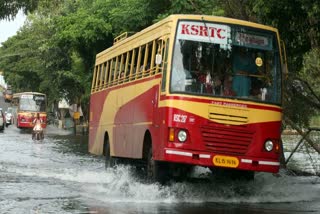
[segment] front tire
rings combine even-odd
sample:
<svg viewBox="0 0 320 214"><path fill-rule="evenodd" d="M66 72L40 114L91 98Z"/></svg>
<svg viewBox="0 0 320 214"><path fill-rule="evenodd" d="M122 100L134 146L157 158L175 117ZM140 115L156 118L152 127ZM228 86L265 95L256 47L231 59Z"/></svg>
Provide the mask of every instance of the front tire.
<svg viewBox="0 0 320 214"><path fill-rule="evenodd" d="M169 168L168 168L166 163L154 160L153 158L152 147L150 147L148 152L146 169L147 177L148 180L152 182L158 182L162 184L166 183L169 179Z"/></svg>

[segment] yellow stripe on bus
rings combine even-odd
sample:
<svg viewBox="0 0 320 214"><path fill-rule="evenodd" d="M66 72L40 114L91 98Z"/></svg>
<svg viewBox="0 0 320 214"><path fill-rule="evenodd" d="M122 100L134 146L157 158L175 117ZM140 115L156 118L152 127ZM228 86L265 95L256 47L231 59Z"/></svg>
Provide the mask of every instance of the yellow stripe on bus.
<svg viewBox="0 0 320 214"><path fill-rule="evenodd" d="M108 132L110 141L110 146L111 156L114 152L112 144L113 136L113 130L115 117L120 107L124 106L126 104L144 93L149 90L156 85L159 85L160 79L156 79L148 81L128 86L114 90L110 91L103 105L103 110L100 117L100 122L97 128L97 133L95 137L95 142L92 147L91 151L95 153L101 153L103 149L100 145L103 145L104 136L105 132ZM108 121L107 121L103 118L108 118Z"/></svg>
<svg viewBox="0 0 320 214"><path fill-rule="evenodd" d="M281 112L263 109L259 109L243 107L231 107L227 106L196 102L184 100L166 100L159 103L161 107L175 108L187 112L191 113L203 118L207 118L219 123L224 123L232 125L241 125L253 123L269 122L280 121L281 119Z"/></svg>

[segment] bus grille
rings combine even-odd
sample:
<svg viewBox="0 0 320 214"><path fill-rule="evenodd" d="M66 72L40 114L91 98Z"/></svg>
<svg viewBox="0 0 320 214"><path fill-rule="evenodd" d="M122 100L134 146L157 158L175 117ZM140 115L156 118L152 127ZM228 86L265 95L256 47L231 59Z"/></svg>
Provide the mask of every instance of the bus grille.
<svg viewBox="0 0 320 214"><path fill-rule="evenodd" d="M226 128L222 127L213 127L209 126L207 127L203 127L201 133L202 131L202 138L206 148L211 151L219 153L231 154L238 155L242 155L246 153L249 146L252 140L253 132L249 131L246 129L227 127Z"/></svg>
<svg viewBox="0 0 320 214"><path fill-rule="evenodd" d="M235 125L240 125L247 124L248 122L248 115L249 111L246 109L240 108L236 108L221 106L210 106L209 109L209 114L208 116L211 121L214 122L222 124Z"/></svg>

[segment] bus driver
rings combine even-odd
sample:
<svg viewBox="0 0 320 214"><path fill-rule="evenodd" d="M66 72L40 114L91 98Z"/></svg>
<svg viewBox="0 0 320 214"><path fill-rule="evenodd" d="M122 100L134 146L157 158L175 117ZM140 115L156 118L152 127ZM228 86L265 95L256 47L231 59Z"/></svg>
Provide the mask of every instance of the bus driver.
<svg viewBox="0 0 320 214"><path fill-rule="evenodd" d="M250 74L256 73L257 69L253 59L248 51L247 52L245 48L240 47L233 58L233 69L234 75L232 83L232 88L236 95L240 97L248 97L251 89L251 79Z"/></svg>

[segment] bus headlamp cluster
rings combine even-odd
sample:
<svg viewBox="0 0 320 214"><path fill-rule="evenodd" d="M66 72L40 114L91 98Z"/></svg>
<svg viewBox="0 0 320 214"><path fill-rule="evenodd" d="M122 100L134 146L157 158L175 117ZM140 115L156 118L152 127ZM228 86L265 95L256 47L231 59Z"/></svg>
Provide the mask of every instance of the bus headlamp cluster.
<svg viewBox="0 0 320 214"><path fill-rule="evenodd" d="M267 140L264 145L265 149L265 150L269 152L273 150L274 144L271 140Z"/></svg>
<svg viewBox="0 0 320 214"><path fill-rule="evenodd" d="M169 131L169 141L171 142L175 142L177 140L181 143L183 143L187 141L188 136L187 131L182 129L178 130L177 130L174 128L170 128Z"/></svg>
<svg viewBox="0 0 320 214"><path fill-rule="evenodd" d="M178 133L178 140L181 142L185 142L187 139L187 135L186 131L182 130L181 129Z"/></svg>

